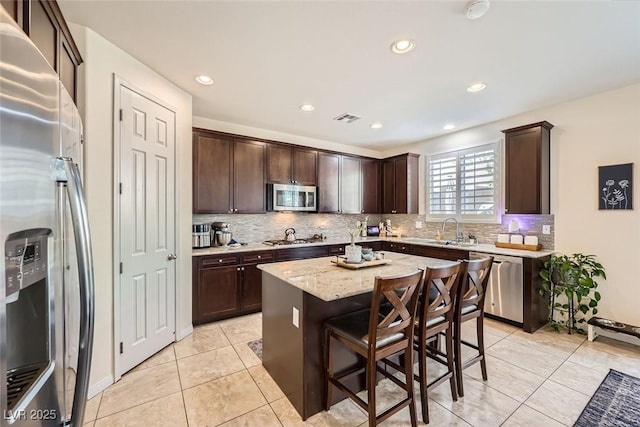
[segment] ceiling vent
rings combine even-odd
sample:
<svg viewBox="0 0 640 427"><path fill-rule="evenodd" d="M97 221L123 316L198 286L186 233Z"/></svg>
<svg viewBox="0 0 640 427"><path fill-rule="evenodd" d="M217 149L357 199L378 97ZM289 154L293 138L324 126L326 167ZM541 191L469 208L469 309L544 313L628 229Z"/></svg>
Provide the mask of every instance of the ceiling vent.
<svg viewBox="0 0 640 427"><path fill-rule="evenodd" d="M346 113L345 113L338 116L333 119L334 120L345 123L351 123L357 120L361 119L361 117Z"/></svg>

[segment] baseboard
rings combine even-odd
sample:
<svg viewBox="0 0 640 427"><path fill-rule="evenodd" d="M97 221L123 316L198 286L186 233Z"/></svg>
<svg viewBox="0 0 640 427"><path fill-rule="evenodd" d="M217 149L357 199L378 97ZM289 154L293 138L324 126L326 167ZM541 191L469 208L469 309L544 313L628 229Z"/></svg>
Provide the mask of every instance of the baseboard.
<svg viewBox="0 0 640 427"><path fill-rule="evenodd" d="M88 400L99 394L107 388L114 383L113 376L109 375L96 383L90 386L88 390Z"/></svg>
<svg viewBox="0 0 640 427"><path fill-rule="evenodd" d="M177 333L176 336L176 341L179 341L193 333L193 325L190 324L187 328L185 328Z"/></svg>

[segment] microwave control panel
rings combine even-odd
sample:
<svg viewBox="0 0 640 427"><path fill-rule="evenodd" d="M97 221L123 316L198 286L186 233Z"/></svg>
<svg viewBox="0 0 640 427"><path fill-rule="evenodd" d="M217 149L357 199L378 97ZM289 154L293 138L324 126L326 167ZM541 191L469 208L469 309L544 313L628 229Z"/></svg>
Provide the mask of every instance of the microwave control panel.
<svg viewBox="0 0 640 427"><path fill-rule="evenodd" d="M22 289L47 277L47 245L48 237L52 231L48 229L32 229L30 230L25 230L9 235L5 243L5 270L6 298Z"/></svg>

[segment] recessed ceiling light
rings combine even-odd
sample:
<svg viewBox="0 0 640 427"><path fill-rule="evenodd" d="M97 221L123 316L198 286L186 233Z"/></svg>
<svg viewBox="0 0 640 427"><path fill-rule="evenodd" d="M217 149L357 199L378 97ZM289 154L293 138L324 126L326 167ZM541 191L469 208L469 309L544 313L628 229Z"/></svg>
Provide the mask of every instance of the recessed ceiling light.
<svg viewBox="0 0 640 427"><path fill-rule="evenodd" d="M467 90L469 92L479 92L485 89L487 85L485 83L481 82L477 82L468 87Z"/></svg>
<svg viewBox="0 0 640 427"><path fill-rule="evenodd" d="M383 125L381 123L377 122L376 123L372 123L370 126L370 128L375 129L379 129L383 127Z"/></svg>
<svg viewBox="0 0 640 427"><path fill-rule="evenodd" d="M302 104L300 107L301 110L306 112L310 112L314 110L315 108L313 105L309 104Z"/></svg>
<svg viewBox="0 0 640 427"><path fill-rule="evenodd" d="M403 39L401 40L397 40L392 43L391 48L392 52L399 54L403 54L408 52L412 50L415 46L415 44L413 40L407 39Z"/></svg>
<svg viewBox="0 0 640 427"><path fill-rule="evenodd" d="M197 82L203 85L212 85L214 82L214 80L210 77L206 75L197 75L195 79Z"/></svg>
<svg viewBox="0 0 640 427"><path fill-rule="evenodd" d="M451 130L455 129L456 126L453 124L446 124L443 128L443 130L448 131L446 130Z"/></svg>
<svg viewBox="0 0 640 427"><path fill-rule="evenodd" d="M467 18L472 19L476 19L482 17L488 10L490 6L489 0L472 0L467 6L466 14Z"/></svg>

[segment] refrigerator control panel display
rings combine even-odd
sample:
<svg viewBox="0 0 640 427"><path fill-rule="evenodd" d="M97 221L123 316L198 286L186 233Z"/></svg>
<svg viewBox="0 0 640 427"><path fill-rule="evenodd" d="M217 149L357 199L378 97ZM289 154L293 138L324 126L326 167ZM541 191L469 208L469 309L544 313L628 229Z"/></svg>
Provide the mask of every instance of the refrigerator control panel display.
<svg viewBox="0 0 640 427"><path fill-rule="evenodd" d="M50 230L46 229L33 229L11 234L5 243L5 262L6 296L8 297L17 292L47 277L47 265L46 256L47 240Z"/></svg>

